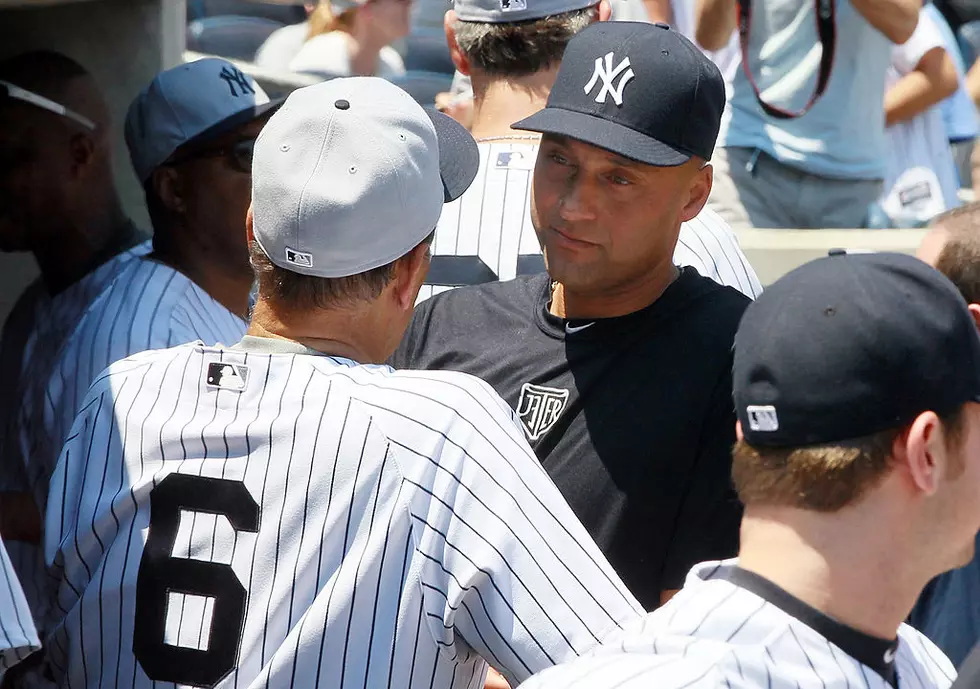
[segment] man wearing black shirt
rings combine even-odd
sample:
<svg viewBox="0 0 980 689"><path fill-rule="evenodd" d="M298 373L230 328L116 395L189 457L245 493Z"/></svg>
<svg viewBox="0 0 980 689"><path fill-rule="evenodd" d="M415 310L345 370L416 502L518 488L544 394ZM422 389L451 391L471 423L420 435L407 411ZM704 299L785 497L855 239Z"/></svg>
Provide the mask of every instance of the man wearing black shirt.
<svg viewBox="0 0 980 689"><path fill-rule="evenodd" d="M734 334L748 298L671 262L681 223L697 216L711 189L711 157L724 103L724 84L717 68L683 37L663 25L618 22L592 25L570 40L546 107L514 127L543 133L534 174L531 215L550 274L448 292L422 303L392 364L398 367L460 370L485 378L514 409L544 466L627 585L649 610L656 607L679 587L692 564L735 554L741 510L730 483L730 449L735 440L731 380L731 351Z"/></svg>

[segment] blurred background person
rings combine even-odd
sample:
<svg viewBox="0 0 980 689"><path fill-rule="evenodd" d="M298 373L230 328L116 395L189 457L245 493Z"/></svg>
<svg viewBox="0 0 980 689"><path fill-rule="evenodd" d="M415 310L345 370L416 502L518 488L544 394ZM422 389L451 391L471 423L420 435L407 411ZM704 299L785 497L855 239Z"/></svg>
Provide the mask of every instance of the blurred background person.
<svg viewBox="0 0 980 689"><path fill-rule="evenodd" d="M404 75L406 70L402 58L390 44L407 36L411 27L412 0L321 0L308 18L308 38L288 65L289 71L322 74L333 77L352 76L376 76L389 79Z"/></svg>
<svg viewBox="0 0 980 689"><path fill-rule="evenodd" d="M879 204L887 217L885 221L872 222L874 227L914 227L921 226L943 211L958 206L958 181L948 136L939 104L956 92L959 82L955 64L946 49L942 35L933 18L922 9L914 34L907 42L892 47L892 59L886 75L885 118L887 140L885 185Z"/></svg>
<svg viewBox="0 0 980 689"><path fill-rule="evenodd" d="M316 9L316 2L305 2L303 6L307 19L302 22L288 25L276 30L264 41L255 54L254 63L260 67L267 69L280 70L288 70L290 62L294 59L310 36L310 29L309 16Z"/></svg>
<svg viewBox="0 0 980 689"><path fill-rule="evenodd" d="M883 87L893 45L906 42L916 28L920 0L839 0L825 20L818 21L817 4L810 0L768 0L755 3L746 40L749 63L736 72L714 160L714 184L708 205L734 226L785 228L858 227L864 225L870 204L880 196L885 171L886 139L883 120L884 98ZM734 0L698 0L696 41L707 50L719 50L730 44L739 14ZM833 55L833 61L821 61L821 55Z"/></svg>

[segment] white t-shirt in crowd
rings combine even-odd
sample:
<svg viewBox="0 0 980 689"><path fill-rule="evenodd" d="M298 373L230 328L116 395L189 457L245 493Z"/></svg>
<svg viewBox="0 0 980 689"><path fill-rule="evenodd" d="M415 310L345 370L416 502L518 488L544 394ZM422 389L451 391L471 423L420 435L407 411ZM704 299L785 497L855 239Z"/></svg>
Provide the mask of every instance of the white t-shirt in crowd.
<svg viewBox="0 0 980 689"><path fill-rule="evenodd" d="M886 176L881 205L891 219L908 222L924 222L945 210L959 205L957 194L957 176L945 129L941 111L938 105L930 108L910 120L889 127L886 131L888 139ZM918 26L912 36L906 43L893 46L891 63L886 74L886 90L912 71L930 50L946 47L940 30L928 13L920 11Z"/></svg>
<svg viewBox="0 0 980 689"><path fill-rule="evenodd" d="M305 42L299 52L289 63L289 70L295 72L305 72L325 74L333 76L352 76L350 61L350 35L342 31L332 31L312 38ZM389 45L380 50L377 72L374 76L388 79L405 74L405 67L401 56Z"/></svg>
<svg viewBox="0 0 980 689"><path fill-rule="evenodd" d="M310 29L308 21L279 28L271 34L259 48L254 59L255 64L266 69L287 70L290 63L301 50L306 41Z"/></svg>

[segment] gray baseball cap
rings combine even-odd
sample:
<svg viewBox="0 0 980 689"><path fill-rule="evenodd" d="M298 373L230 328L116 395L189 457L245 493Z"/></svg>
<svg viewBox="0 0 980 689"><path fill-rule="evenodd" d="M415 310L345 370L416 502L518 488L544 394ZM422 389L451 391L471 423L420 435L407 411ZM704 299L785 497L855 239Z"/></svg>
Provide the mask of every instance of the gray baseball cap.
<svg viewBox="0 0 980 689"><path fill-rule="evenodd" d="M596 5L600 0L455 0L454 9L458 18L465 22L494 23L509 23L529 21L582 9Z"/></svg>
<svg viewBox="0 0 980 689"><path fill-rule="evenodd" d="M407 254L436 228L445 203L456 199L471 185L479 166L479 152L473 138L459 123L436 111L422 108L409 94L384 79L372 77L338 78L294 91L264 127L255 144L252 167L252 205L254 238L275 265L297 273L331 279L358 274L387 264Z"/></svg>
<svg viewBox="0 0 980 689"><path fill-rule="evenodd" d="M163 163L179 148L191 142L198 142L218 137L262 116L280 104L272 100L256 82L228 61L217 58L204 58L160 72L130 105L125 122L125 137L134 169L141 182L145 182L156 167Z"/></svg>

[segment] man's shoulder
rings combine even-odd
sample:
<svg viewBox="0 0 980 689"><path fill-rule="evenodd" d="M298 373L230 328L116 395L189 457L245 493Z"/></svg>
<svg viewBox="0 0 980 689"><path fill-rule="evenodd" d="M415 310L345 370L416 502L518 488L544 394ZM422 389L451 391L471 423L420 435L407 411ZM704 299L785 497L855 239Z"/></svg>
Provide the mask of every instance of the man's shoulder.
<svg viewBox="0 0 980 689"><path fill-rule="evenodd" d="M530 318L529 306L537 302L539 296L549 281L547 274L540 274L529 276L520 276L512 280L492 282L445 291L430 298L416 308L416 317L422 316L429 320L439 319L460 321L466 323L482 320L490 312L505 314L513 314L519 318Z"/></svg>
<svg viewBox="0 0 980 689"><path fill-rule="evenodd" d="M710 327L714 331L729 329L733 334L751 300L741 292L730 286L722 285L707 277L700 275L695 268L685 267L678 281L675 308L690 315L696 324L702 327Z"/></svg>
<svg viewBox="0 0 980 689"><path fill-rule="evenodd" d="M932 678L934 682L933 686L945 689L951 685L956 675L956 670L949 658L924 634L908 624L902 624L897 632L900 640L898 655L899 671L901 675L903 661L920 669L914 673L918 676Z"/></svg>

